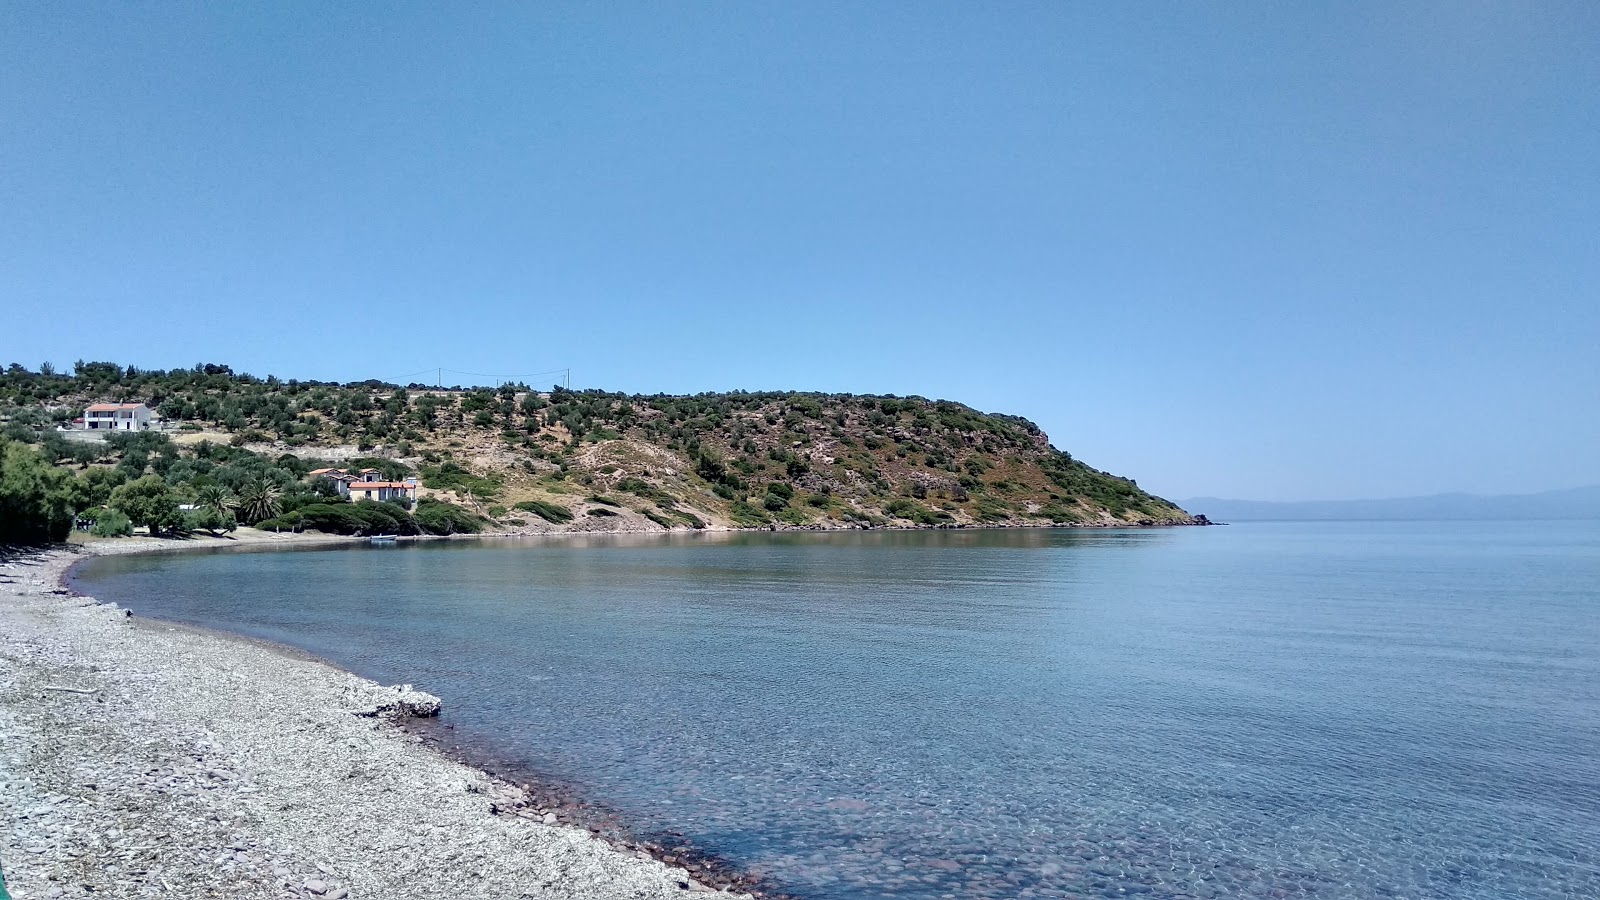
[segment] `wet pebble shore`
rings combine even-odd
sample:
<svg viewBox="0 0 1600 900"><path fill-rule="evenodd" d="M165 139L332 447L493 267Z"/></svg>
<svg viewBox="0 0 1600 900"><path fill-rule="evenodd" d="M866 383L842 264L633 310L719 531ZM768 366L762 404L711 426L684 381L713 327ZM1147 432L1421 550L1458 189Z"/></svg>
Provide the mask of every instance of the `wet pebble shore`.
<svg viewBox="0 0 1600 900"><path fill-rule="evenodd" d="M0 866L15 900L64 897L344 898L655 898L714 892L685 870L567 825L521 788L449 760L374 710L392 703L392 691L325 665L246 642L139 619L61 588L61 575L82 554L56 550L0 556L0 833Z"/></svg>

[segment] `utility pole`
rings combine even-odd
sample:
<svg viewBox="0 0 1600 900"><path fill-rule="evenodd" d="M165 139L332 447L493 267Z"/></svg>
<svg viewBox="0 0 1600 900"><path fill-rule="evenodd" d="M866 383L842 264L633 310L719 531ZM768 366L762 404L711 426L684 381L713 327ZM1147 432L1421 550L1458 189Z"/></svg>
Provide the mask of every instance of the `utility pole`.
<svg viewBox="0 0 1600 900"><path fill-rule="evenodd" d="M436 388L442 388L442 367L437 369L436 380Z"/></svg>

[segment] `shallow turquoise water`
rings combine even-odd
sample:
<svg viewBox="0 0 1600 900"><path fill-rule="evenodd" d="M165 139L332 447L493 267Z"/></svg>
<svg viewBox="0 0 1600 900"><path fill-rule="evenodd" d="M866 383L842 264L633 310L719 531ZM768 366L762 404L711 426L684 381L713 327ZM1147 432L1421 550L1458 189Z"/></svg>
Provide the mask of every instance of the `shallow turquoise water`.
<svg viewBox="0 0 1600 900"><path fill-rule="evenodd" d="M79 571L82 589L145 613L293 643L384 682L409 681L445 697L459 736L536 770L579 783L642 830L676 829L805 898L1075 897L1600 898L1600 522L1520 523L1274 523L1210 529L869 533L486 542L397 548L100 559Z"/></svg>

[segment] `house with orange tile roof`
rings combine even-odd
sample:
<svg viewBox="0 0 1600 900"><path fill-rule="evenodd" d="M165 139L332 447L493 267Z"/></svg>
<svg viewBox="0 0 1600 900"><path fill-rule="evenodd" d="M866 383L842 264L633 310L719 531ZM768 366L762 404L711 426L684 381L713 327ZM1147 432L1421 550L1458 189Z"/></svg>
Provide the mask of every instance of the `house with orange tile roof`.
<svg viewBox="0 0 1600 900"><path fill-rule="evenodd" d="M414 504L417 497L418 482L414 476L401 481L386 481L379 470L369 468L353 474L343 469L335 468L319 468L308 473L308 477L327 479L335 485L339 494L351 500L396 501L402 502L409 506Z"/></svg>
<svg viewBox="0 0 1600 900"><path fill-rule="evenodd" d="M409 478L402 482L357 480L348 485L350 500L399 501L409 506L415 503L418 485L415 478Z"/></svg>
<svg viewBox="0 0 1600 900"><path fill-rule="evenodd" d="M82 427L86 430L100 430L141 431L151 427L152 413L149 407L143 403L98 403L87 406L82 421Z"/></svg>
<svg viewBox="0 0 1600 900"><path fill-rule="evenodd" d="M309 472L307 477L327 479L334 485L339 495L348 497L349 492L348 487L349 483L355 481L356 477L342 469L336 468L318 468Z"/></svg>

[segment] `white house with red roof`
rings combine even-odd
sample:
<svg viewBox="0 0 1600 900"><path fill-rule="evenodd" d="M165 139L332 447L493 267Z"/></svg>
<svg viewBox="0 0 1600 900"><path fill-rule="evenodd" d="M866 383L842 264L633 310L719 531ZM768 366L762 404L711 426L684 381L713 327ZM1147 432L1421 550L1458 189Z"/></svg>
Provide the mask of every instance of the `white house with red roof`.
<svg viewBox="0 0 1600 900"><path fill-rule="evenodd" d="M83 430L115 431L139 431L151 428L152 412L145 403L96 403L88 406L81 421Z"/></svg>
<svg viewBox="0 0 1600 900"><path fill-rule="evenodd" d="M336 468L319 468L307 473L310 477L327 479L334 483L339 494L352 500L399 501L411 506L417 498L418 483L414 476L398 482L385 480L379 470L368 468L355 473Z"/></svg>

